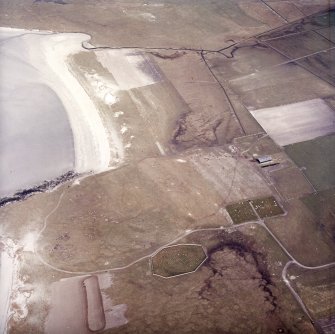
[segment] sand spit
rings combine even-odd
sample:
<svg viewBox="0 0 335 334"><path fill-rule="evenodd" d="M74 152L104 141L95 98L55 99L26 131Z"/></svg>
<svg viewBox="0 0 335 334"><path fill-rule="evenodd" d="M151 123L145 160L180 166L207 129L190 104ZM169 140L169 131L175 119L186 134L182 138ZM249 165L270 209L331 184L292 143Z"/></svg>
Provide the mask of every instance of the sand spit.
<svg viewBox="0 0 335 334"><path fill-rule="evenodd" d="M100 172L108 169L113 158L110 153L115 151L117 156L122 156L119 151L123 150L122 144L118 137L115 136L110 140L100 116L97 108L88 94L77 80L68 63L69 56L78 52L83 52L82 43L90 39L89 35L78 33L65 33L35 32L18 29L0 28L0 35L4 33L8 40L1 40L2 46L12 50L13 57L20 57L21 53L23 60L33 67L37 69L40 75L36 80L52 89L60 99L67 113L73 135L75 154L75 172L80 173L91 171L96 172ZM111 150L110 146L115 146L115 150ZM14 38L7 38L12 33ZM18 44L21 49L16 49Z"/></svg>

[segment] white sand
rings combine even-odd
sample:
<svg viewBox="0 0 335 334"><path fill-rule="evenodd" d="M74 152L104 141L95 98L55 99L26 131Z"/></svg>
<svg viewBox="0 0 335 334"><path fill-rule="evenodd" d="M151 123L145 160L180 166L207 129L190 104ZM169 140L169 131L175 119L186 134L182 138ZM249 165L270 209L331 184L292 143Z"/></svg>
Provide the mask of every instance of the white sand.
<svg viewBox="0 0 335 334"><path fill-rule="evenodd" d="M103 292L102 293L102 297L105 314L106 323L105 330L119 327L128 323L128 319L126 318L125 314L127 310L127 305L125 304L120 304L114 305L112 300L110 299L108 295Z"/></svg>
<svg viewBox="0 0 335 334"><path fill-rule="evenodd" d="M98 97L101 101L110 106L118 102L119 101L119 97L117 96L118 88L114 83L107 79L100 76L96 73L85 73L85 77L92 87L95 93L96 97Z"/></svg>
<svg viewBox="0 0 335 334"><path fill-rule="evenodd" d="M113 277L111 273L110 272L106 272L97 275L99 282L100 288L103 289L107 289L111 287L113 283Z"/></svg>
<svg viewBox="0 0 335 334"><path fill-rule="evenodd" d="M114 117L117 118L125 113L121 111L118 111L114 113Z"/></svg>
<svg viewBox="0 0 335 334"><path fill-rule="evenodd" d="M160 153L160 154L164 156L165 155L165 151L161 144L157 141L155 143Z"/></svg>
<svg viewBox="0 0 335 334"><path fill-rule="evenodd" d="M35 241L37 237L37 234L32 232L28 232L30 233L27 233L21 242L23 246L23 251L26 252L34 252L35 246Z"/></svg>
<svg viewBox="0 0 335 334"><path fill-rule="evenodd" d="M128 130L127 126L123 125L122 126L120 131L122 135L123 134L127 132Z"/></svg>
<svg viewBox="0 0 335 334"><path fill-rule="evenodd" d="M275 107L262 109L251 111L252 115L277 144L283 146L309 140L335 132L335 112L321 99L314 99L308 101Z"/></svg>
<svg viewBox="0 0 335 334"><path fill-rule="evenodd" d="M106 319L106 325L105 329L107 329L116 328L124 325L128 323L128 319L124 316L127 310L127 305L125 304L119 304L113 306L105 313Z"/></svg>
<svg viewBox="0 0 335 334"><path fill-rule="evenodd" d="M150 22L155 22L156 20L156 16L151 13L142 13L140 14L139 15L139 16L146 20Z"/></svg>

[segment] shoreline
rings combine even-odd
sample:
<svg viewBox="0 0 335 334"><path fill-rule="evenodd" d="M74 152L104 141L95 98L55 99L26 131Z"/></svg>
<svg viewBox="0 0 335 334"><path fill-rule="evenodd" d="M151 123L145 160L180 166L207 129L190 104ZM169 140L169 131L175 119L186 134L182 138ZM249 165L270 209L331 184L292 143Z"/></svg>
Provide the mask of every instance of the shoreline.
<svg viewBox="0 0 335 334"><path fill-rule="evenodd" d="M106 130L103 124L98 110L93 102L70 69L67 59L70 55L82 51L81 42L90 38L90 36L79 33L60 33L62 34L48 35L41 37L37 37L41 52L33 50L36 67L40 65L46 78L45 79L61 100L67 113L73 135L75 154L75 172L82 173L89 171L99 172L107 169L111 160L109 143Z"/></svg>
<svg viewBox="0 0 335 334"><path fill-rule="evenodd" d="M41 184L37 185L33 185L32 187L20 190L13 194L8 196L0 197L0 208L14 202L18 202L26 199L31 196L35 194L52 190L68 181L71 181L79 175L71 171L70 171L52 180L44 180Z"/></svg>
<svg viewBox="0 0 335 334"><path fill-rule="evenodd" d="M82 43L91 39L90 35L79 33L60 33L48 31L30 30L7 27L0 27L0 41L4 50L12 50L38 71L38 75L32 79L33 83L46 85L55 93L62 103L69 124L72 132L72 139L74 150L73 175L104 172L111 168L111 162L123 163L118 157L123 157L123 144L117 133L110 136L97 107L78 79L75 71L71 69L70 56L79 52L89 52L82 47ZM10 202L24 199L34 193L46 190L54 182L59 183L59 179L63 179L69 172L62 171L58 176L51 176L31 184L31 186L26 184L11 194L3 196L0 200L0 207ZM21 56L22 49L28 54ZM51 129L53 124L47 124Z"/></svg>
<svg viewBox="0 0 335 334"><path fill-rule="evenodd" d="M7 332L7 325L9 317L9 313L13 282L14 280L15 267L18 267L15 263L15 259L8 254L6 249L0 250L0 333L4 334Z"/></svg>

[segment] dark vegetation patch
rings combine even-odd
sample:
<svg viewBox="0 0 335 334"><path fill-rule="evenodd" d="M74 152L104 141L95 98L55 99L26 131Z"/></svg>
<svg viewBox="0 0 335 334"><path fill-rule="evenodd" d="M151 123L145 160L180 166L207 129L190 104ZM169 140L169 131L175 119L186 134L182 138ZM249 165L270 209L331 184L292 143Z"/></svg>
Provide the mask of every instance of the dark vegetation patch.
<svg viewBox="0 0 335 334"><path fill-rule="evenodd" d="M209 115L202 114L190 112L185 114L178 120L177 125L172 138L172 143L181 149L185 149L193 147L208 147L218 145L218 139L216 133L217 130L223 121L223 119L221 118L210 117Z"/></svg>
<svg viewBox="0 0 335 334"><path fill-rule="evenodd" d="M250 47L262 49L267 49L268 47L260 42L259 42L255 40L250 41L252 42L247 42L241 43L237 45L234 45L221 51L221 55L222 54L227 58L234 58L235 53L239 50L245 48L252 48Z"/></svg>
<svg viewBox="0 0 335 334"><path fill-rule="evenodd" d="M63 183L72 179L78 175L72 171L70 171L53 180L47 180L45 181L41 184L37 186L28 189L22 190L9 197L5 197L0 199L0 207L1 207L9 203L24 200L29 197L37 193L46 192L44 191L50 190Z"/></svg>
<svg viewBox="0 0 335 334"><path fill-rule="evenodd" d="M62 0L35 0L34 3L42 3L40 2L51 3L59 4L63 5L68 4L68 3Z"/></svg>
<svg viewBox="0 0 335 334"><path fill-rule="evenodd" d="M324 13L322 13L312 17L312 19L311 19L313 23L319 26L326 26L326 27L335 25L335 10L333 7L332 9Z"/></svg>
<svg viewBox="0 0 335 334"><path fill-rule="evenodd" d="M286 25L283 27L275 30L270 33L264 33L259 36L261 40L281 37L302 32L311 31L315 29L319 29L324 27L335 26L335 9L330 9L332 10L325 11L318 14L307 17L295 22L290 25Z"/></svg>
<svg viewBox="0 0 335 334"><path fill-rule="evenodd" d="M164 59L168 59L172 60L181 57L187 53L184 51L177 51L171 54L165 54L158 52L149 52L153 55L159 58Z"/></svg>
<svg viewBox="0 0 335 334"><path fill-rule="evenodd" d="M152 259L152 270L154 274L159 275L165 277L170 277L195 271L199 266L206 258L206 255L202 247L198 245L175 245L177 246L168 247L162 250L155 255Z"/></svg>
<svg viewBox="0 0 335 334"><path fill-rule="evenodd" d="M225 250L233 251L237 256L242 258L245 262L247 264L254 266L259 274L257 277L250 277L250 280L259 280L258 285L259 289L261 289L264 294L264 298L266 302L270 303L271 307L271 313L275 312L278 306L277 298L272 291L272 288L276 286L272 280L271 275L267 267L267 260L265 255L256 249L257 246L254 240L246 236L238 231L232 232L234 233L221 232L217 238L217 242L212 246L207 249L208 257L204 264L210 271L210 276L205 280L203 285L199 292L199 298L209 300L209 296L213 293L215 294L215 289L213 285L213 282L218 279L225 280L229 280L226 274L226 268L223 268L218 261L213 261L213 256L219 252L223 252Z"/></svg>

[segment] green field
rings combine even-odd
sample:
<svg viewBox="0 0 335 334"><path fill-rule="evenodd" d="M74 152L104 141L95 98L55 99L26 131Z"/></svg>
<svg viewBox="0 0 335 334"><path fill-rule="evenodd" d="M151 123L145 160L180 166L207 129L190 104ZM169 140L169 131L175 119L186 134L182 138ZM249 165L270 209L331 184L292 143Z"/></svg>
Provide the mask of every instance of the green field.
<svg viewBox="0 0 335 334"><path fill-rule="evenodd" d="M317 190L324 190L335 186L335 174L334 170L335 162L335 135L330 135L328 136L322 137L312 140L290 145L285 147L286 152L290 157L300 168L304 167L304 173Z"/></svg>
<svg viewBox="0 0 335 334"><path fill-rule="evenodd" d="M240 201L242 202L235 203L227 206L226 209L230 216L233 221L234 224L237 224L250 221L257 220L258 218L254 211L253 210L249 202L250 201Z"/></svg>
<svg viewBox="0 0 335 334"><path fill-rule="evenodd" d="M236 203L227 206L226 209L232 219L234 224L238 224L250 221L258 220L259 218L263 218L277 216L283 214L284 212L273 196L269 197L243 201Z"/></svg>
<svg viewBox="0 0 335 334"><path fill-rule="evenodd" d="M269 197L252 200L251 203L252 205L259 216L261 218L271 217L280 215L284 213L283 209L282 209L273 196Z"/></svg>
<svg viewBox="0 0 335 334"><path fill-rule="evenodd" d="M327 214L327 215L332 213L333 211L335 214L335 188L332 188L327 190L306 196L302 198L303 203L318 217L320 218L324 215Z"/></svg>
<svg viewBox="0 0 335 334"><path fill-rule="evenodd" d="M201 245L177 245L175 246L167 247L156 254L152 259L152 272L156 275L166 277L170 277L195 271L199 266L206 258L206 255Z"/></svg>

